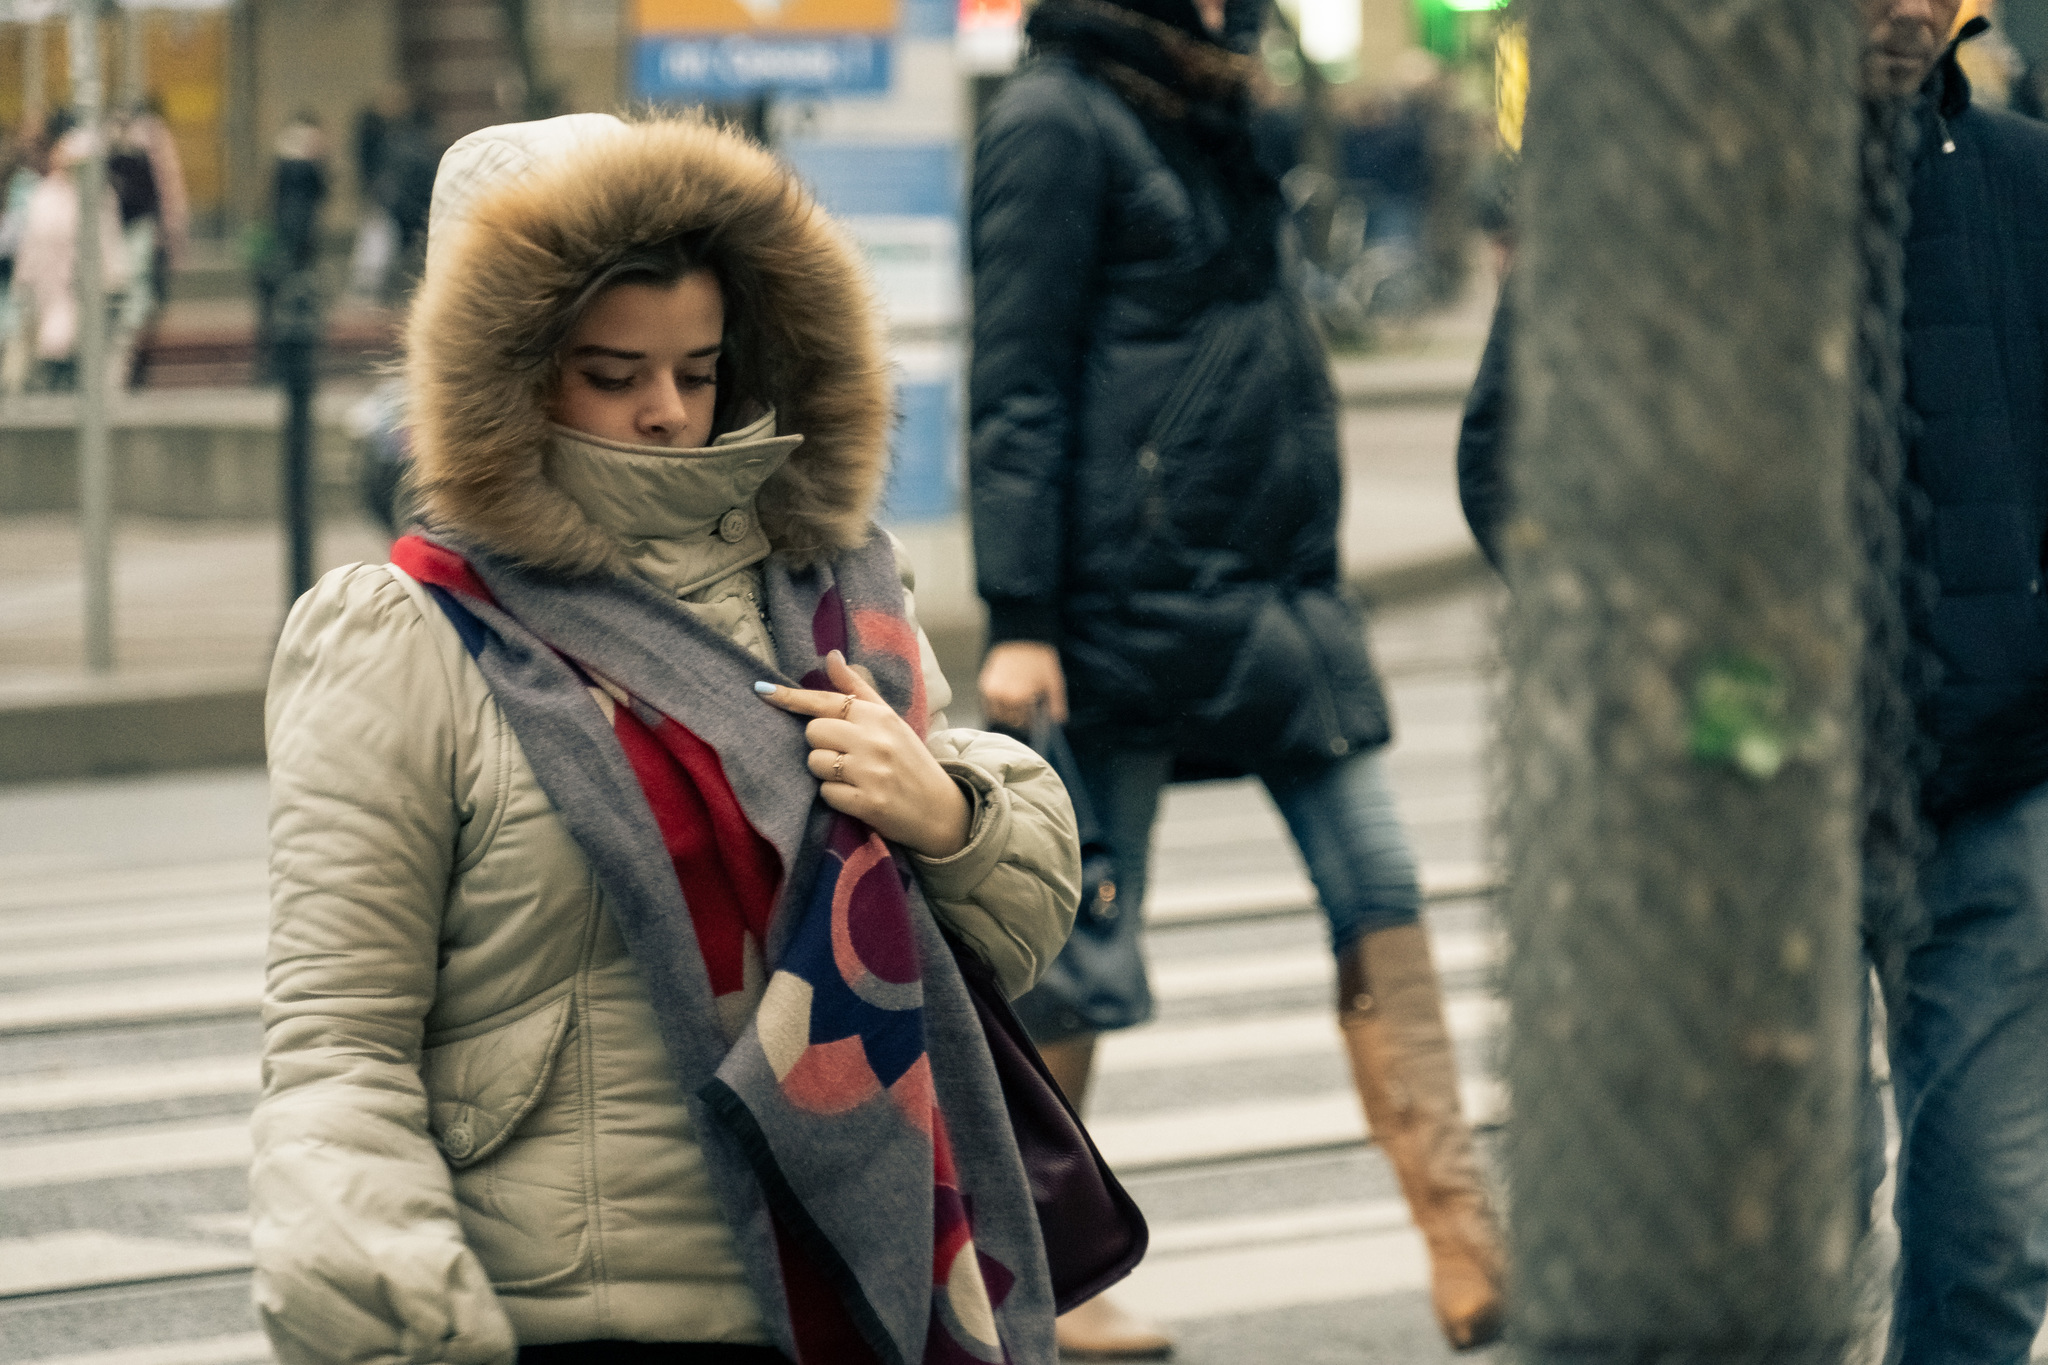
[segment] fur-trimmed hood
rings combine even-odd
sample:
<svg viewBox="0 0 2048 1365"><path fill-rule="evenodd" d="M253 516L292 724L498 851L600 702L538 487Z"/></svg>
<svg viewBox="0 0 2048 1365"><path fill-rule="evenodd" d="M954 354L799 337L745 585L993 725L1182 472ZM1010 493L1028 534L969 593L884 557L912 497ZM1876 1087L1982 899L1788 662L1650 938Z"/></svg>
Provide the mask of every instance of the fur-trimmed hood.
<svg viewBox="0 0 2048 1365"><path fill-rule="evenodd" d="M729 344L751 348L761 391L744 396L776 410L780 430L804 442L758 494L757 513L773 547L802 561L863 543L886 471L892 400L880 320L859 252L779 160L736 134L694 117L631 125L601 114L484 129L463 139L444 156L436 180L426 275L413 304L406 355L416 469L426 513L438 525L524 563L567 574L627 571L616 542L549 476L554 433L544 409L555 367L543 341L592 275L632 251L688 231L709 230L711 253L742 303L727 299Z"/></svg>

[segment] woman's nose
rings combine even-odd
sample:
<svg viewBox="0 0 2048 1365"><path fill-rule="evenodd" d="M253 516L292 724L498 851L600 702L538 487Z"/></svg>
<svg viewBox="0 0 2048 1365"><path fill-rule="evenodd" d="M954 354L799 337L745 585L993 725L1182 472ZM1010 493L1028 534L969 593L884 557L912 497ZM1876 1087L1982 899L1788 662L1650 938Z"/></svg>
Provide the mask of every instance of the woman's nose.
<svg viewBox="0 0 2048 1365"><path fill-rule="evenodd" d="M638 425L642 434L661 442L671 439L684 428L687 421L687 410L681 393L672 375L664 374L646 390L646 401L638 415Z"/></svg>

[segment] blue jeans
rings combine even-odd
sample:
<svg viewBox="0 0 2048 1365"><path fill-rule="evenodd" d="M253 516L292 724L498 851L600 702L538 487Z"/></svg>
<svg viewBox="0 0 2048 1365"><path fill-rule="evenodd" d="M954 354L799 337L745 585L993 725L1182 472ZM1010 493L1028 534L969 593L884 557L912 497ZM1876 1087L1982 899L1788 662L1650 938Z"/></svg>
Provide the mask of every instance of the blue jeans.
<svg viewBox="0 0 2048 1365"><path fill-rule="evenodd" d="M1102 931L1081 927L1043 982L1016 1004L1020 1016L1038 1042L1133 1026L1151 1019L1153 1011L1140 945L1143 897L1148 878L1150 843L1161 791L1172 773L1172 754L1168 751L1077 744L1073 747L1082 782L1116 866L1118 917ZM1420 901L1416 864L1397 817L1381 751L1372 749L1307 773L1260 774L1296 841L1327 918L1333 951L1340 955L1368 933L1418 921Z"/></svg>
<svg viewBox="0 0 2048 1365"><path fill-rule="evenodd" d="M1943 831L1921 881L1931 936L1909 956L1891 1031L1892 1071L1901 1132L1895 1210L1901 1246L1890 1358L1914 1365L2021 1365L2048 1306L2048 785L2002 805L1962 817Z"/></svg>

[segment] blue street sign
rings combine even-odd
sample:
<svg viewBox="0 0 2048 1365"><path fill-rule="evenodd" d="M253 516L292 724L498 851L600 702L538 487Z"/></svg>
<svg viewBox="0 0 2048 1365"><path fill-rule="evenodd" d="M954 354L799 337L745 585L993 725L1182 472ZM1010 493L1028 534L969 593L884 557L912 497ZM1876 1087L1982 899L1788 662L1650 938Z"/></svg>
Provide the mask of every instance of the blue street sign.
<svg viewBox="0 0 2048 1365"><path fill-rule="evenodd" d="M650 98L742 98L764 93L813 94L884 93L889 87L891 42L886 34L793 34L650 36L639 39L635 57L635 93Z"/></svg>

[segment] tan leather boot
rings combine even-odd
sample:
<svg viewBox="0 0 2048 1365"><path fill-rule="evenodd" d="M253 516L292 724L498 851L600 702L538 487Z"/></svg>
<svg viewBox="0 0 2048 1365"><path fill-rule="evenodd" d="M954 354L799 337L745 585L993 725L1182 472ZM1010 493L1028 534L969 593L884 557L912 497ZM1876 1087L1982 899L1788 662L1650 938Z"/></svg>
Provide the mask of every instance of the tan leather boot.
<svg viewBox="0 0 2048 1365"><path fill-rule="evenodd" d="M1418 924L1370 933L1338 960L1338 1013L1357 1086L1372 1133L1389 1158L1431 1255L1433 1307L1446 1338L1457 1350L1475 1349L1499 1338L1503 1325L1503 1254L1500 1237L1461 1108L1455 1062L1426 931Z"/></svg>

